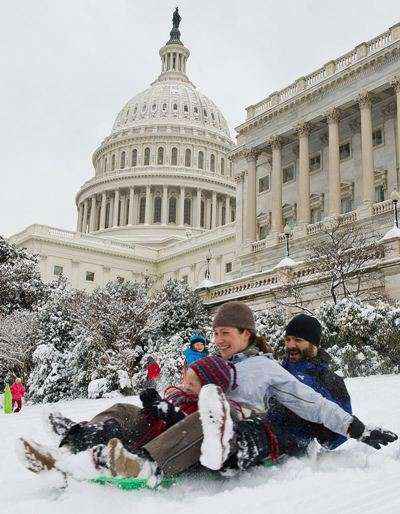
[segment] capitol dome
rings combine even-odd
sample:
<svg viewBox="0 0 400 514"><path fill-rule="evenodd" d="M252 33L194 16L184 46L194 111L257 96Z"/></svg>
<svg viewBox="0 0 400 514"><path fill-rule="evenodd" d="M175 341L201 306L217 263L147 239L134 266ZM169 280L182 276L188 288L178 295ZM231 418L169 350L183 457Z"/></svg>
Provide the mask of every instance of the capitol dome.
<svg viewBox="0 0 400 514"><path fill-rule="evenodd" d="M190 53L180 39L179 23L181 19L176 8L173 18L173 25L168 42L160 49L161 73L149 87L129 100L117 116L111 132L94 152L92 159L96 175L82 186L76 197L78 212L78 232L87 232L150 246L162 246L203 233L234 221L236 206L235 194L236 188L232 176L228 155L233 145L225 118L216 105L195 87L186 74L187 61Z"/></svg>

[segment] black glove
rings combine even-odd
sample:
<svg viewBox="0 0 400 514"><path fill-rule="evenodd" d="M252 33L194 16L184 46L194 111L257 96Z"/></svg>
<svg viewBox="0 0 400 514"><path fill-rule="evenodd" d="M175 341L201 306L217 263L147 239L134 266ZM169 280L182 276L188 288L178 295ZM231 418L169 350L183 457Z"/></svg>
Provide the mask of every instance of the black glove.
<svg viewBox="0 0 400 514"><path fill-rule="evenodd" d="M267 456L269 449L269 443L267 433L265 427L260 419L255 417L235 423L234 430L236 440L237 452L236 450L237 465L239 469L243 470L262 461Z"/></svg>
<svg viewBox="0 0 400 514"><path fill-rule="evenodd" d="M349 427L348 432L349 436L358 440L378 450L382 446L386 446L391 443L397 440L398 436L394 433L390 431L383 429L379 427L366 427L358 418L354 416L352 422Z"/></svg>
<svg viewBox="0 0 400 514"><path fill-rule="evenodd" d="M152 414L156 418L165 421L168 427L173 425L180 421L185 417L183 413L174 407L174 405L167 401L162 399L157 391L153 388L150 388L140 393L140 398L142 402L143 408Z"/></svg>

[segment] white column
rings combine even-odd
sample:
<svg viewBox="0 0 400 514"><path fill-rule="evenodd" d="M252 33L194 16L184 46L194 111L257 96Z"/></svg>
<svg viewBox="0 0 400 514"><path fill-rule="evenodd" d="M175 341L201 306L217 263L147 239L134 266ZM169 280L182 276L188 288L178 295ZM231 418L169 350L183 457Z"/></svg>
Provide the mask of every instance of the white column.
<svg viewBox="0 0 400 514"><path fill-rule="evenodd" d="M230 207L230 198L227 194L225 197L225 224L229 224L231 220Z"/></svg>
<svg viewBox="0 0 400 514"><path fill-rule="evenodd" d="M82 232L82 219L83 209L83 205L82 203L77 205L77 226L76 231L78 232Z"/></svg>
<svg viewBox="0 0 400 514"><path fill-rule="evenodd" d="M214 229L217 225L217 194L214 190L212 193L212 204L211 225L211 229Z"/></svg>
<svg viewBox="0 0 400 514"><path fill-rule="evenodd" d="M106 209L106 202L107 196L106 192L103 192L101 197L100 218L100 230L104 230L105 229Z"/></svg>
<svg viewBox="0 0 400 514"><path fill-rule="evenodd" d="M148 186L146 186L146 195L145 214L145 224L150 224L151 222L152 207L151 196L151 188L148 184Z"/></svg>
<svg viewBox="0 0 400 514"><path fill-rule="evenodd" d="M194 226L195 224L196 228L201 228L201 208L202 190L199 188L197 188L196 202L196 206L195 213L196 211L195 217L195 221Z"/></svg>
<svg viewBox="0 0 400 514"><path fill-rule="evenodd" d="M121 205L120 224L121 226L125 226L126 224L126 206L127 196L125 195L124 194L121 198Z"/></svg>
<svg viewBox="0 0 400 514"><path fill-rule="evenodd" d="M211 223L211 200L208 195L205 199L205 228L210 229Z"/></svg>
<svg viewBox="0 0 400 514"><path fill-rule="evenodd" d="M162 204L162 224L166 225L168 222L168 187L164 185L163 187Z"/></svg>
<svg viewBox="0 0 400 514"><path fill-rule="evenodd" d="M329 216L335 216L340 215L341 211L340 191L341 187L340 178L340 168L339 145L339 127L340 113L335 107L328 112L327 119L329 130L329 164L328 177L329 199Z"/></svg>
<svg viewBox="0 0 400 514"><path fill-rule="evenodd" d="M184 207L185 191L185 187L181 186L180 189L179 209L178 216L178 225L184 225Z"/></svg>
<svg viewBox="0 0 400 514"><path fill-rule="evenodd" d="M256 167L257 155L254 151L250 151L246 154L247 168L245 173L246 187L245 207L246 241L254 241L257 239L256 216L257 209L256 190Z"/></svg>
<svg viewBox="0 0 400 514"><path fill-rule="evenodd" d="M119 223L118 219L119 209L119 204L120 194L118 189L116 190L115 191L114 197L113 214L113 226L116 227L117 227Z"/></svg>
<svg viewBox="0 0 400 514"><path fill-rule="evenodd" d="M83 203L82 201L83 206L82 221L82 227L81 231L82 233L86 233L87 231L87 214L88 206L87 201L86 199Z"/></svg>
<svg viewBox="0 0 400 514"><path fill-rule="evenodd" d="M297 129L299 140L299 165L298 188L298 219L301 224L309 224L311 219L310 204L310 186L309 163L309 137L310 127L308 123L300 123Z"/></svg>
<svg viewBox="0 0 400 514"><path fill-rule="evenodd" d="M361 120L361 132L362 154L362 173L363 199L364 203L367 207L374 203L374 170L373 157L372 134L371 98L367 91L363 91L359 96L359 101Z"/></svg>
<svg viewBox="0 0 400 514"><path fill-rule="evenodd" d="M129 192L129 205L128 220L128 224L130 225L134 225L136 220L135 219L135 215L136 201L134 187L130 187Z"/></svg>
<svg viewBox="0 0 400 514"><path fill-rule="evenodd" d="M281 142L280 138L276 137L271 140L272 154L272 231L279 235L283 231L282 224L282 175L281 152Z"/></svg>
<svg viewBox="0 0 400 514"><path fill-rule="evenodd" d="M397 145L397 169L399 169L400 167L400 76L397 76L393 78L392 84L394 88L396 96L396 103L397 109L396 124L397 134L396 139Z"/></svg>

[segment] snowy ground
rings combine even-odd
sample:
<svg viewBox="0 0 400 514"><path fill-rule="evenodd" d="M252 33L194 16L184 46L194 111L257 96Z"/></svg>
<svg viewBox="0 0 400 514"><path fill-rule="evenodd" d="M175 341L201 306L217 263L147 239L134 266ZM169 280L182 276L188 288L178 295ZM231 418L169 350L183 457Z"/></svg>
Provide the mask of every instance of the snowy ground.
<svg viewBox="0 0 400 514"><path fill-rule="evenodd" d="M128 492L82 483L71 483L64 492L50 486L54 483L54 477L39 478L25 470L15 458L14 444L17 436L33 437L38 441L52 443L51 435L44 430L43 417L45 411L54 408L75 419L86 419L113 403L113 400L79 400L52 405L27 407L19 414L8 415L0 414L0 513L5 514L103 514L139 512L143 514L237 514L308 514L312 513L337 514L383 514L400 512L400 455L399 442L378 452L354 441L348 442L339 450L327 454L300 459L291 459L280 467L270 469L258 468L230 480L208 481L200 478L196 481L185 480L168 491L156 492L145 491ZM348 384L352 393L354 410L363 421L376 422L400 434L400 376L382 376L349 380Z"/></svg>

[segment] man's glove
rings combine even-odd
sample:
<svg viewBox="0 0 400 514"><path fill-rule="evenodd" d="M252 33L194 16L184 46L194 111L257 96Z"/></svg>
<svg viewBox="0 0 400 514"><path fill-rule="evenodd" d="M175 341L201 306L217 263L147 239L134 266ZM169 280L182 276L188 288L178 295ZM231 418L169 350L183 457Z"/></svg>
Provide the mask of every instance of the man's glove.
<svg viewBox="0 0 400 514"><path fill-rule="evenodd" d="M380 449L382 446L386 446L391 443L397 440L398 436L394 433L390 431L383 429L379 427L366 427L357 417L353 416L353 420L349 427L348 432L349 436L358 440L376 449Z"/></svg>
<svg viewBox="0 0 400 514"><path fill-rule="evenodd" d="M166 422L168 428L169 427L180 421L185 417L183 413L179 410L175 408L173 404L167 401L162 399L157 391L152 388L150 388L140 393L140 398L142 402L143 408L152 414L155 418L160 419Z"/></svg>

